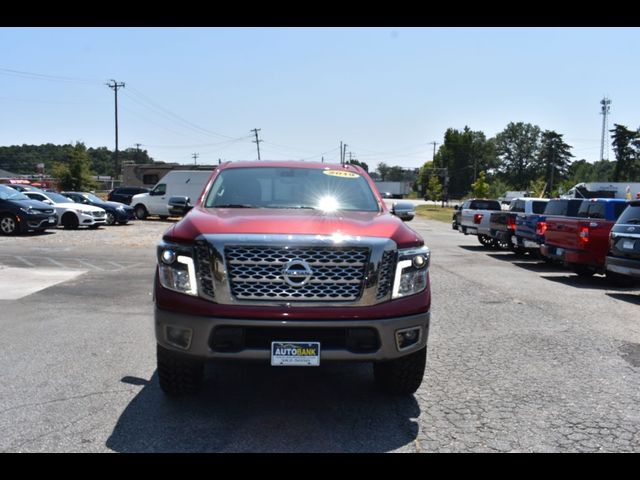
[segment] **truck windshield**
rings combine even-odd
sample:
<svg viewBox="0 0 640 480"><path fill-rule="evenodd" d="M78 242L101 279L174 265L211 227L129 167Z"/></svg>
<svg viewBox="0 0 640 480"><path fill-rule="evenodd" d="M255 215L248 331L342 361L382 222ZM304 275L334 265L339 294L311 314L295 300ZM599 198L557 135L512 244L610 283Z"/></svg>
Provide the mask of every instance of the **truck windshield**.
<svg viewBox="0 0 640 480"><path fill-rule="evenodd" d="M357 173L340 169L332 169L273 167L259 167L255 168L231 168L223 170L219 173L207 195L204 206L208 208L272 208L295 209L305 208L327 211L343 210L352 211L379 211L380 207L366 179Z"/></svg>

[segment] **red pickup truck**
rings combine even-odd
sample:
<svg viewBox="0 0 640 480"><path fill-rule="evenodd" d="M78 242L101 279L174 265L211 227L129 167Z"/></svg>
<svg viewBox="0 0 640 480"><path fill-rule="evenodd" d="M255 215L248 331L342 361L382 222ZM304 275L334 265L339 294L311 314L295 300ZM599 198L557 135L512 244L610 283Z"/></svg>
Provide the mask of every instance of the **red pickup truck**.
<svg viewBox="0 0 640 480"><path fill-rule="evenodd" d="M154 292L158 374L161 389L170 396L194 391L202 381L204 362L211 360L258 360L276 367L310 367L332 361L372 362L375 380L384 391L405 395L416 391L424 377L431 302L429 275L430 251L420 236L397 217L404 211L400 201L389 211L372 180L362 168L351 165L328 165L322 162L230 162L217 168L191 210L187 197L173 197L169 202L172 208L184 207L188 214L166 232L157 248L157 266Z"/></svg>
<svg viewBox="0 0 640 480"><path fill-rule="evenodd" d="M583 201L578 212L578 217L547 217L546 222L545 242L541 247L541 254L562 263L570 268L577 274L581 276L591 276L597 273L604 274L606 256L609 249L609 234L616 221L628 204L624 199L589 199Z"/></svg>

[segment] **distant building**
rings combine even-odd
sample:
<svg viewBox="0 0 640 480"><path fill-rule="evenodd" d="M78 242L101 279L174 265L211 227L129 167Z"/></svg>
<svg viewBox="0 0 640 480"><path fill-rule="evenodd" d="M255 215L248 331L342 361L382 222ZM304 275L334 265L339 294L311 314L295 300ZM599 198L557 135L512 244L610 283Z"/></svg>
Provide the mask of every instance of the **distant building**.
<svg viewBox="0 0 640 480"><path fill-rule="evenodd" d="M158 163L154 164L127 164L123 165L123 180L122 185L131 186L153 187L168 172L174 170L212 170L216 169L218 165L189 165L174 163Z"/></svg>
<svg viewBox="0 0 640 480"><path fill-rule="evenodd" d="M26 176L18 174L13 173L2 169L0 169L0 183L10 183L8 180L26 179ZM19 183L23 183L25 182L21 182Z"/></svg>

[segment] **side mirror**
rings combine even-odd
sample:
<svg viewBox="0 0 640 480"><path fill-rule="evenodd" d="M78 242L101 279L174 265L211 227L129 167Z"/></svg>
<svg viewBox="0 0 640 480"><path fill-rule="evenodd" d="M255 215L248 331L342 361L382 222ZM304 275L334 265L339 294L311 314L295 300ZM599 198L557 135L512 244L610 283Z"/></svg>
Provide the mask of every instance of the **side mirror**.
<svg viewBox="0 0 640 480"><path fill-rule="evenodd" d="M183 196L175 196L170 198L168 203L169 209L169 213L173 216L183 216L187 214L193 207L190 203L189 197Z"/></svg>
<svg viewBox="0 0 640 480"><path fill-rule="evenodd" d="M391 208L391 213L399 218L404 221L410 221L414 218L415 214L415 208L413 203L407 202L394 202Z"/></svg>

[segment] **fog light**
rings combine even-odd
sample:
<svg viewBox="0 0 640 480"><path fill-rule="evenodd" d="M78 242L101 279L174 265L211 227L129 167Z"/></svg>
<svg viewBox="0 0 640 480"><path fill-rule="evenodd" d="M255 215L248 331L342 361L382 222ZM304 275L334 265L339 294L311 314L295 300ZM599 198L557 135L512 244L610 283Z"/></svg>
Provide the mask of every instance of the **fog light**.
<svg viewBox="0 0 640 480"><path fill-rule="evenodd" d="M396 341L397 347L399 351L403 351L419 342L421 338L421 327L412 327L405 329L396 331Z"/></svg>
<svg viewBox="0 0 640 480"><path fill-rule="evenodd" d="M193 330L175 326L165 326L165 333L166 341L171 344L182 349L189 349L191 341L192 335L192 331Z"/></svg>

